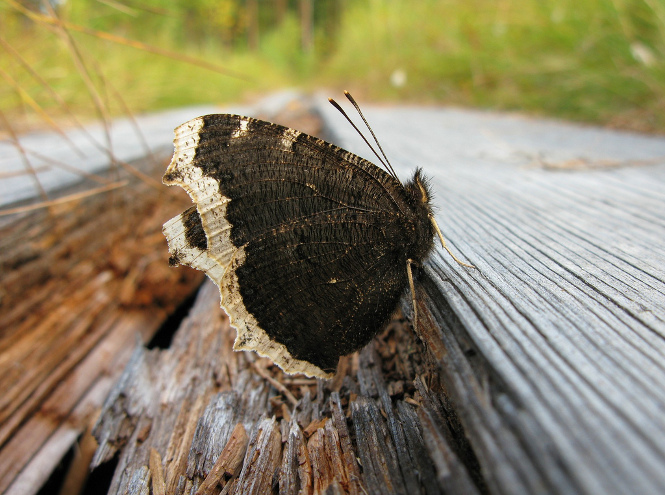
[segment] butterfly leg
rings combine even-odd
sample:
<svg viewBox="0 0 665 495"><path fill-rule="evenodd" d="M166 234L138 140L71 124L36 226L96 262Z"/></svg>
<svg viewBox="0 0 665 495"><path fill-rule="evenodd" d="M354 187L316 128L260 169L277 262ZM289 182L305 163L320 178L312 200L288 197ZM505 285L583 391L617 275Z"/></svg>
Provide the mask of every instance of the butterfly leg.
<svg viewBox="0 0 665 495"><path fill-rule="evenodd" d="M475 266L461 261L459 260L446 244L445 240L441 231L433 215L430 212L429 217L432 224L439 237L442 246L457 263L463 266L470 268L476 268Z"/></svg>
<svg viewBox="0 0 665 495"><path fill-rule="evenodd" d="M414 331L417 327L417 315L416 296L414 283L411 266L416 263L413 260L409 259L407 261L407 272L410 289L412 298L413 315L413 323Z"/></svg>

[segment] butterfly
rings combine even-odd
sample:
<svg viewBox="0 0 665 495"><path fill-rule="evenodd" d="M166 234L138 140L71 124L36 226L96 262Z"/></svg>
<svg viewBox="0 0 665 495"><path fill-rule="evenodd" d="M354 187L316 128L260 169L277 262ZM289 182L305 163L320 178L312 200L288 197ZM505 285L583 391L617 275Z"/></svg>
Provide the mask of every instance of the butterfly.
<svg viewBox="0 0 665 495"><path fill-rule="evenodd" d="M175 129L174 155L163 177L163 184L182 186L196 205L164 224L163 232L169 243L170 265L186 265L205 272L219 288L223 307L237 331L234 350L251 350L270 358L286 372L326 378L332 377L340 357L364 347L386 325L406 290L410 287L415 319L415 293L411 265L420 265L433 249L435 234L452 256L433 217L429 182L419 168L408 182L402 184L381 149L385 161L375 152L385 170L358 156L322 140L287 127L240 115L216 114L196 118ZM380 147L355 100L346 92ZM330 99L361 135L356 126L335 101Z"/></svg>

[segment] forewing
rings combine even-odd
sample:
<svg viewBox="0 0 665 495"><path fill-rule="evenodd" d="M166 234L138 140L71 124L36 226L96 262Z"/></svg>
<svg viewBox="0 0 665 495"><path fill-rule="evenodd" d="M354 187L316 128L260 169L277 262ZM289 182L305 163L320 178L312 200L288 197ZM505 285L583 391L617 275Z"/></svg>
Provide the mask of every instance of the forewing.
<svg viewBox="0 0 665 495"><path fill-rule="evenodd" d="M198 213L186 212L164 225L173 261L205 270L220 288L222 304L238 331L235 348L253 350L271 358L286 371L326 377L335 367L339 356L354 351L369 342L394 309L406 283L403 238L405 234L400 183L375 165L324 141L278 125L235 115L214 115L197 118L176 129L175 154L164 177L164 183L184 187L195 202ZM205 242L200 238L199 225L205 234Z"/></svg>

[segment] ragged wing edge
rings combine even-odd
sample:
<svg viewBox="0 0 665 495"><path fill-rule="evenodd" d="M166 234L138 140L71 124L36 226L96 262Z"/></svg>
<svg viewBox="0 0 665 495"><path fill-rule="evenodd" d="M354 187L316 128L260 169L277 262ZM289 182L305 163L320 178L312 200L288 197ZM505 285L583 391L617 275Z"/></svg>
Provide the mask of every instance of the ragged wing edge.
<svg viewBox="0 0 665 495"><path fill-rule="evenodd" d="M163 231L168 243L170 253L178 262L204 272L219 288L222 308L229 316L231 325L236 328L237 334L233 350L250 350L270 359L287 373L302 373L310 377L331 378L334 374L327 373L311 363L293 358L285 346L272 340L260 326L253 315L247 311L240 293L236 270L246 260L244 247L237 248L231 243L230 236L231 225L226 218L226 208L231 199L221 195L218 183L212 178L204 175L200 167L195 167L193 163L199 141L199 133L205 123L202 116L180 126L175 130L174 155L164 176L163 184L180 186L187 192L196 205L208 243L207 251L189 245L186 237L185 212L164 223Z"/></svg>

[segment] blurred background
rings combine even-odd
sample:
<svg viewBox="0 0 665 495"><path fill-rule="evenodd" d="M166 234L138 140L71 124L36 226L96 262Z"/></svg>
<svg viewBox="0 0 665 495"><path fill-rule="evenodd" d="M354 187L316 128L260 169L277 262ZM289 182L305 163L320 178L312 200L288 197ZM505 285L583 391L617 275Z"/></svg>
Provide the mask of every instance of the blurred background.
<svg viewBox="0 0 665 495"><path fill-rule="evenodd" d="M9 125L19 131L71 120L71 114L86 119L197 104L242 101L283 87L349 89L362 100L426 103L510 110L660 134L665 128L665 2L658 0L429 0L414 2L387 0L80 0L72 1L2 0L0 7L0 64L3 83L0 87L1 130L6 132Z"/></svg>

